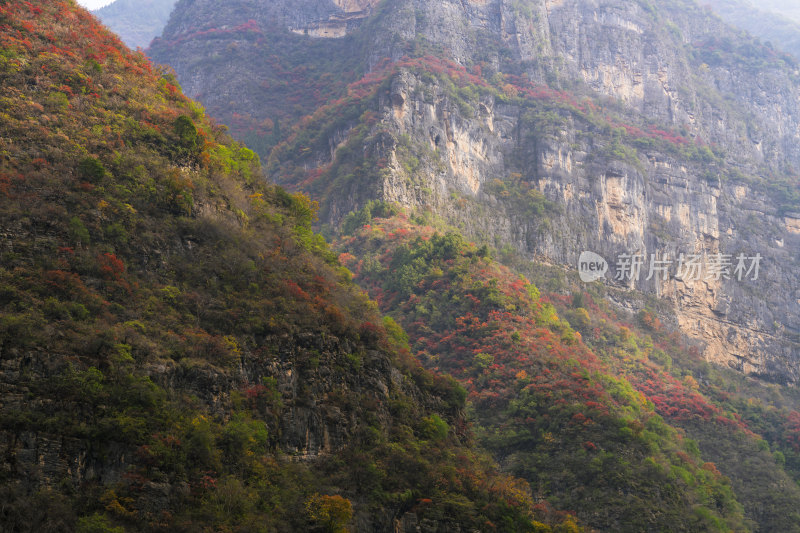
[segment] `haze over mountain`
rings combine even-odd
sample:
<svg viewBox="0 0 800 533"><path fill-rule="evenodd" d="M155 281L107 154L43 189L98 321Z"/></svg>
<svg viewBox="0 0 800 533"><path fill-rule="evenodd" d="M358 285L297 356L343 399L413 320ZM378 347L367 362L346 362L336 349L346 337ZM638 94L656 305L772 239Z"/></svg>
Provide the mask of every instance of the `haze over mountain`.
<svg viewBox="0 0 800 533"><path fill-rule="evenodd" d="M789 0L763 0L754 5L756 5L762 9L774 12L785 16L799 23L800 23L800 5L793 1Z"/></svg>
<svg viewBox="0 0 800 533"><path fill-rule="evenodd" d="M714 9L726 22L743 29L774 47L791 53L796 57L800 57L800 6L795 2L768 1L755 4L747 0L707 0L703 3Z"/></svg>
<svg viewBox="0 0 800 533"><path fill-rule="evenodd" d="M177 0L116 0L108 5L93 11L98 18L124 41L126 45L134 49L138 47L144 49L148 47L153 38L160 35Z"/></svg>

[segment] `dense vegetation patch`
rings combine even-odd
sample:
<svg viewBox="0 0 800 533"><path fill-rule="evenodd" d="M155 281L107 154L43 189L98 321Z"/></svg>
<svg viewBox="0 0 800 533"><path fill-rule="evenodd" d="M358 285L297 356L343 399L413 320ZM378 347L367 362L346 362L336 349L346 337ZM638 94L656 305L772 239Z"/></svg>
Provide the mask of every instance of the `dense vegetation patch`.
<svg viewBox="0 0 800 533"><path fill-rule="evenodd" d="M536 508L526 484L498 472L494 463L472 446L463 414L465 392L453 380L422 369L411 356L400 326L382 317L311 227L318 206L306 197L263 183L257 154L235 142L182 93L171 75L154 70L143 55L131 52L71 1L0 2L0 359L3 365L0 431L4 452L0 478L0 528L4 531L343 531L355 519L383 529L408 513L445 527L480 528L491 522L500 531L550 530L549 524L575 524L567 515ZM296 434L305 430L320 438L316 443Z"/></svg>
<svg viewBox="0 0 800 533"><path fill-rule="evenodd" d="M650 312L642 312L632 323L586 293L541 296L536 286L493 260L489 248L473 246L455 232L441 233L402 213L380 218L359 213L350 216L344 225L350 229L358 219L367 223L340 239L341 260L356 272L356 278L408 332L412 349L427 367L451 373L466 387L481 441L512 473L528 480L534 493L557 507L572 509L591 527L628 531L667 528L671 530L748 530L754 527L791 530L797 526L793 507L800 496L795 485L795 465L793 397L759 395L758 387L732 371L714 370ZM371 205L368 212L394 213L397 207Z"/></svg>

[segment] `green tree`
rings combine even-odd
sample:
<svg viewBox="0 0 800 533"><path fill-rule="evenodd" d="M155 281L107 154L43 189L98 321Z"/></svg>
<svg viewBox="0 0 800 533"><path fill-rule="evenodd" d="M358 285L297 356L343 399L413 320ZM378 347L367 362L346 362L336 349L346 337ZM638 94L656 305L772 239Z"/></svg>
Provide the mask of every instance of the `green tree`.
<svg viewBox="0 0 800 533"><path fill-rule="evenodd" d="M201 146L202 142L197 129L190 117L182 115L176 118L174 125L175 132L178 136L181 155L195 155Z"/></svg>
<svg viewBox="0 0 800 533"><path fill-rule="evenodd" d="M95 514L91 516L82 518L78 522L76 528L76 533L125 533L125 529L123 527L113 526L107 517L99 514Z"/></svg>
<svg viewBox="0 0 800 533"><path fill-rule="evenodd" d="M106 174L106 170L102 163L98 159L91 157L86 157L79 162L77 170L78 170L78 175L83 179L92 183L99 182Z"/></svg>

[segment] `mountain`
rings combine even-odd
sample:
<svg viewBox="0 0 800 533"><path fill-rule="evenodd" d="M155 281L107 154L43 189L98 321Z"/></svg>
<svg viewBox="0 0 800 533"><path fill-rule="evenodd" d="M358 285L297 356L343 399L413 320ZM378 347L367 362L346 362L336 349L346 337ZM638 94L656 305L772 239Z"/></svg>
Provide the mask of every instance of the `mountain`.
<svg viewBox="0 0 800 533"><path fill-rule="evenodd" d="M185 87L265 158L268 178L320 201L320 226L362 287L408 332L411 351L429 370L450 373L465 387L478 442L510 473L527 481L536 497L558 508L574 510L581 522L598 531L794 531L798 528L797 360L800 355L800 281L797 277L800 240L798 64L794 58L734 28L693 1L596 0L374 1L238 2L228 10L206 0L181 1L150 51L156 61L172 66ZM575 268L586 250L603 256L611 269L602 283L584 284ZM641 276L623 269L625 257L643 259ZM678 269L695 256L702 269L700 277Z"/></svg>
<svg viewBox="0 0 800 533"><path fill-rule="evenodd" d="M147 48L153 39L160 35L177 0L116 0L108 5L94 11L95 15L110 29L115 33L131 48Z"/></svg>
<svg viewBox="0 0 800 533"><path fill-rule="evenodd" d="M757 7L748 1L742 0L708 0L703 4L710 7L724 20L732 25L743 29L755 36L775 47L790 53L796 57L800 57L800 11L793 5L783 2L760 2Z"/></svg>
<svg viewBox="0 0 800 533"><path fill-rule="evenodd" d="M796 22L800 23L800 7L794 2L786 0L766 0L762 2L759 2L758 6L764 10L779 14L788 18Z"/></svg>
<svg viewBox="0 0 800 533"><path fill-rule="evenodd" d="M598 531L796 531L799 519L792 507L798 503L798 456L793 437L797 390L769 391L729 369L714 368L659 321L653 309L630 316L614 309L607 295L569 282L571 294L545 294L523 276L492 258L487 249L465 242L453 228L439 227L437 221L417 219L391 205L373 203L349 217L336 244L361 285L408 330L412 349L426 366L450 373L466 387L480 441L508 471L529 481L536 495L561 508L575 509L580 519ZM544 281L557 279L558 268L545 267L535 275Z"/></svg>
<svg viewBox="0 0 800 533"><path fill-rule="evenodd" d="M268 174L279 182L308 191L322 202L321 220L335 228L347 214L375 198L435 212L471 236L498 248L510 246L525 257L574 266L583 250L595 251L613 264L624 253L677 259L689 255L762 257L759 280L715 279L693 281L675 277L659 282L654 277L616 286L663 298L673 307L668 320L705 345L707 358L775 381L796 382L800 313L796 262L800 231L800 192L795 170L799 165L797 63L720 21L692 2L673 0L658 6L632 1L504 3L498 2L369 3L354 12L321 10L324 4L249 3L217 13L209 2L179 3L163 35L150 50L157 61L172 65L189 92L204 101L214 115L230 122L233 132L269 155ZM336 39L319 31L337 27Z"/></svg>
<svg viewBox="0 0 800 533"><path fill-rule="evenodd" d="M0 528L10 531L354 531L361 532L800 531L800 396L797 388L800 216L797 64L688 1L604 0L427 0L179 1L152 54L177 72L154 68L70 1L0 4L0 114L0 443ZM704 269L701 279L672 268L616 279L625 253L662 261L697 254ZM603 258L578 259L590 249L611 262L605 281L583 282ZM209 115L227 122L264 157L236 142ZM178 80L210 110L183 95ZM739 253L751 269L734 271Z"/></svg>
<svg viewBox="0 0 800 533"><path fill-rule="evenodd" d="M528 485L505 474L475 445L465 418L465 391L452 379L424 370L411 356L402 330L357 288L320 236L310 230L316 207L307 197L262 182L259 158L207 117L202 107L184 96L174 78L129 49L74 2L33 1L0 4L0 114L0 444L0 530L5 532L242 531L359 531L476 530L491 522L508 531L580 531L572 515L534 503Z"/></svg>

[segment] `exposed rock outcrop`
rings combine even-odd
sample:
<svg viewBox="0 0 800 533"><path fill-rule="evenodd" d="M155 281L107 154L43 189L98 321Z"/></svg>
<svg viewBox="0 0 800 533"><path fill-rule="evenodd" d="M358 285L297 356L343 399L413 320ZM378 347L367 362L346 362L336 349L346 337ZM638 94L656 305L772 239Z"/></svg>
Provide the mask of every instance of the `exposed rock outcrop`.
<svg viewBox="0 0 800 533"><path fill-rule="evenodd" d="M759 280L713 279L691 283L673 276L665 281L643 279L620 287L643 291L672 302L681 330L705 343L708 359L777 380L796 381L800 376L800 315L798 265L797 197L792 168L800 168L800 73L796 63L729 27L695 3L677 0L661 3L613 0L512 2L507 0L459 1L389 1L367 19L368 33L353 29L350 53L370 69L430 49L490 81L501 73L516 73L551 91L547 105L524 104L496 92L459 93L445 83L405 70L393 77L386 92L362 109L380 117L361 146L349 148L387 162L371 182L339 180L323 199L326 222L336 226L346 214L374 197L436 212L477 239L501 246L507 243L529 257L574 267L581 250L595 250L612 262L623 253L678 259L683 254L761 257ZM158 59L175 65L180 79L198 96L242 86L243 77L213 78L215 69L188 61L199 42L190 40L171 49L159 48ZM326 149L308 154L294 152L273 168L275 178L296 184L307 179L286 168L328 169L337 148L345 146L358 121L352 119L324 143ZM273 22L282 20L283 28L303 27L332 15L323 1L272 10ZM495 179L538 190L548 202L546 212L530 211L492 186ZM179 35L194 17L179 8L164 39ZM243 90L241 107L253 113L270 113L258 103L257 91ZM577 112L585 98L600 110ZM326 174L330 184L343 176ZM617 117L601 125L597 118Z"/></svg>

